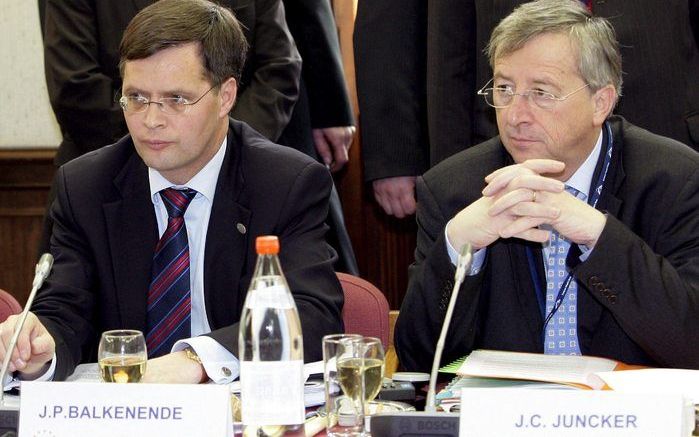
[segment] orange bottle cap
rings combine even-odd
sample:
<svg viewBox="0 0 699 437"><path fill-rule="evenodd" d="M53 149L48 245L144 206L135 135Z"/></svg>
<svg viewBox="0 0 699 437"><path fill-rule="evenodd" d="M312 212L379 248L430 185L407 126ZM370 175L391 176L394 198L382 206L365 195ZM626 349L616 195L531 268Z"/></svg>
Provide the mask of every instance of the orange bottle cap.
<svg viewBox="0 0 699 437"><path fill-rule="evenodd" d="M256 239L256 251L258 255L275 255L279 253L279 249L280 247L278 237L269 235L271 236L258 236Z"/></svg>

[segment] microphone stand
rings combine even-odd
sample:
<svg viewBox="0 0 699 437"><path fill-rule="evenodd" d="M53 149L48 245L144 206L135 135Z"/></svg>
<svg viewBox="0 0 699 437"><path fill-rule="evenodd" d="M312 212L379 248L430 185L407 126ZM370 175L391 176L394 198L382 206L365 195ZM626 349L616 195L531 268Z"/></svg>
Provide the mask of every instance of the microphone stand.
<svg viewBox="0 0 699 437"><path fill-rule="evenodd" d="M32 284L32 288L24 308L14 328L13 334L7 348L0 372L0 380L3 385L3 390L0 390L0 418L7 411L16 411L16 408L6 407L4 403L4 384L12 354L18 340L19 335L26 320L29 310L38 291L49 274L53 264L53 256L48 253L42 255L35 269L35 276ZM4 423L6 421L0 420Z"/></svg>
<svg viewBox="0 0 699 437"><path fill-rule="evenodd" d="M436 347L431 373L425 408L426 413L436 413L436 381L447 334L453 314L460 287L464 280L467 272L470 271L473 256L470 243L467 243L463 245L459 254L455 276L455 280L450 299Z"/></svg>
<svg viewBox="0 0 699 437"><path fill-rule="evenodd" d="M371 434L375 437L381 437L410 436L428 434L435 436L450 436L457 437L459 433L458 427L459 413L436 412L436 381L447 334L460 288L465 278L466 274L470 271L473 257L471 244L467 243L462 246L458 257L453 289L437 343L434 356L425 408L425 412L403 412L373 415L370 422Z"/></svg>

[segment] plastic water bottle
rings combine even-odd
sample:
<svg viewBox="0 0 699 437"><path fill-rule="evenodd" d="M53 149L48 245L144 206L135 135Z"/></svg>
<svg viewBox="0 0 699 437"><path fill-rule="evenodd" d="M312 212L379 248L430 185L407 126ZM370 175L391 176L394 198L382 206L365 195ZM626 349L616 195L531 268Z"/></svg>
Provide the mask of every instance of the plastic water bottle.
<svg viewBox="0 0 699 437"><path fill-rule="evenodd" d="M240 322L239 343L242 419L245 428L244 435L285 435L303 434L304 411L303 345L301 326L297 309L279 262L279 239L275 236L261 236L256 239L257 262L246 298Z"/></svg>

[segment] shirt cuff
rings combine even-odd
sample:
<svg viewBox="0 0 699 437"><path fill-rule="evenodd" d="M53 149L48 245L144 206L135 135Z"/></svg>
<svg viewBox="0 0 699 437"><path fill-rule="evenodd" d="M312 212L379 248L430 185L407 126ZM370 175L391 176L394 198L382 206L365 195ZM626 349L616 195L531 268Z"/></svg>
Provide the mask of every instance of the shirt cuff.
<svg viewBox="0 0 699 437"><path fill-rule="evenodd" d="M19 387L22 381L26 381L31 379L21 377L23 376L18 372L14 372L13 374L7 374L3 383L3 390L8 391L13 389ZM50 362L48 369L44 373L39 376L30 380L34 381L51 381L54 376L56 368L56 357L55 352L53 358Z"/></svg>
<svg viewBox="0 0 699 437"><path fill-rule="evenodd" d="M197 337L180 340L173 346L172 352L176 352L184 349L188 347L192 348L202 361L202 365L208 377L216 384L227 384L239 377L239 361L233 354L212 338L207 336L199 336Z"/></svg>
<svg viewBox="0 0 699 437"><path fill-rule="evenodd" d="M467 276L474 276L478 274L481 270L483 266L485 259L486 252L486 248L482 248L473 253L471 268L469 272L467 272ZM459 252L453 247L449 240L447 232L448 227L450 222L445 227L444 233L447 251L452 265L456 266L458 261Z"/></svg>
<svg viewBox="0 0 699 437"><path fill-rule="evenodd" d="M590 248L585 245L581 244L577 246L579 247L581 253L578 259L582 262L586 261L591 254L594 249L595 248Z"/></svg>

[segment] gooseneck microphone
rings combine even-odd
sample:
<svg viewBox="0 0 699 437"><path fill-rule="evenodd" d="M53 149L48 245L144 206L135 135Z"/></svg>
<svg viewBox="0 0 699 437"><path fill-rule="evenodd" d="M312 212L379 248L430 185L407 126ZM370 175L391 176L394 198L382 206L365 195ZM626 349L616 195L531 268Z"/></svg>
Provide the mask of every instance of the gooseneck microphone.
<svg viewBox="0 0 699 437"><path fill-rule="evenodd" d="M459 436L459 413L437 412L435 395L438 370L445 343L446 337L450 324L461 285L471 268L473 257L471 244L467 243L462 246L458 257L452 292L435 350L425 408L425 412L404 412L381 414L373 416L370 421L371 433L373 437L393 437L423 435L428 434L432 436L455 437Z"/></svg>
<svg viewBox="0 0 699 437"><path fill-rule="evenodd" d="M436 347L430 378L429 387L426 400L425 413L432 413L436 412L436 383L439 366L445 343L446 336L450 325L459 291L467 272L470 271L473 256L470 243L467 243L462 246L458 257L453 287L450 299Z"/></svg>
<svg viewBox="0 0 699 437"><path fill-rule="evenodd" d="M10 341L7 348L0 372L0 383L5 384L5 379L12 354L18 340L19 335L28 315L29 310L38 291L49 274L53 264L53 255L46 253L41 256L35 268L35 275L32 284L32 288L24 308L16 324ZM4 405L4 387L0 392L0 406Z"/></svg>

